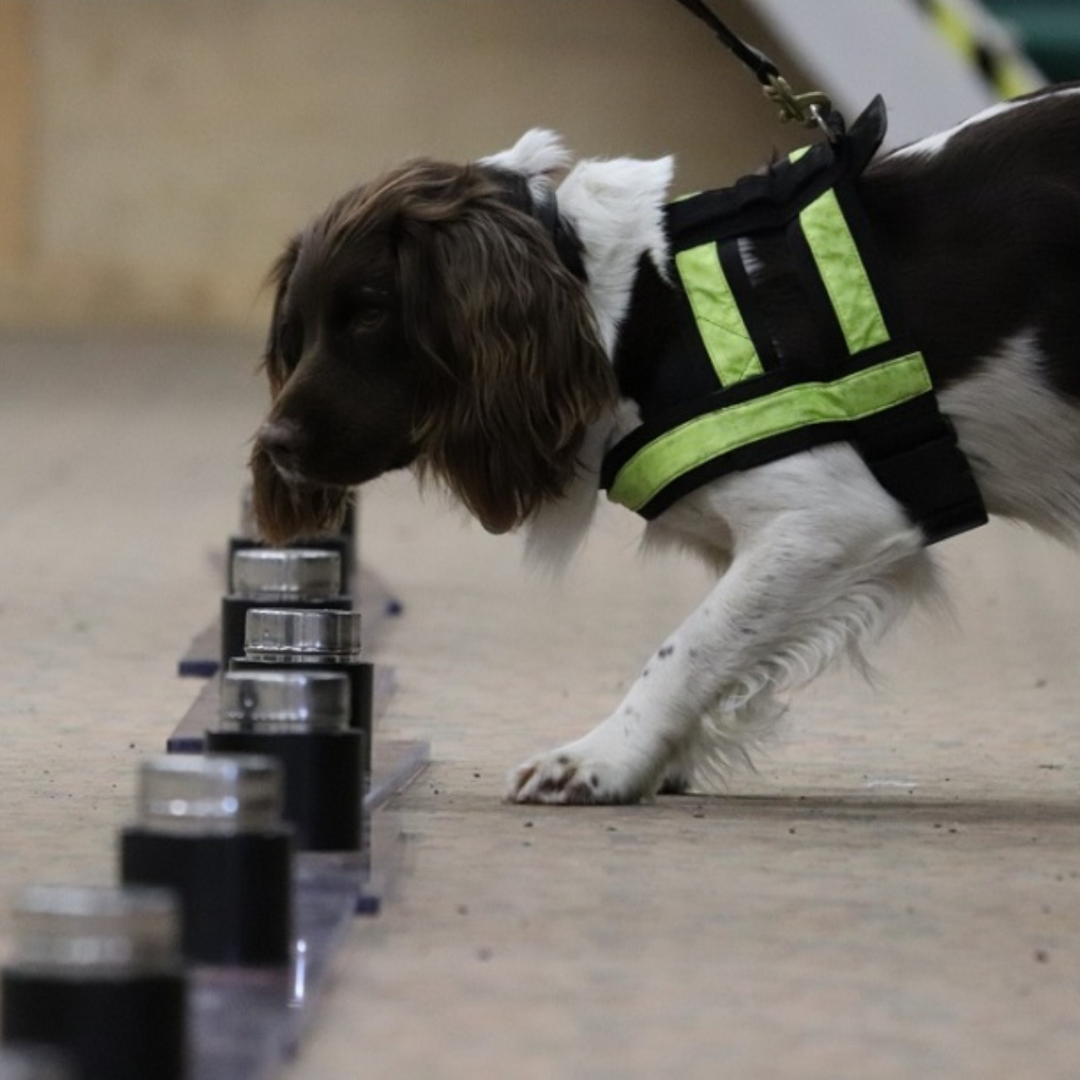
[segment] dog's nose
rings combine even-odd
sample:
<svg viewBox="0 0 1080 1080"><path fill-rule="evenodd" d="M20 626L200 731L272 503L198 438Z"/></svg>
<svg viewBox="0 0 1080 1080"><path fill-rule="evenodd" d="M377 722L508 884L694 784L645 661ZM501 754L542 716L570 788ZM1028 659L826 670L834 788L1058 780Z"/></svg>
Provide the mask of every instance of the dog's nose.
<svg viewBox="0 0 1080 1080"><path fill-rule="evenodd" d="M293 470L297 463L302 442L302 435L299 425L287 420L277 420L265 423L258 432L257 439L260 446L266 451L277 466Z"/></svg>

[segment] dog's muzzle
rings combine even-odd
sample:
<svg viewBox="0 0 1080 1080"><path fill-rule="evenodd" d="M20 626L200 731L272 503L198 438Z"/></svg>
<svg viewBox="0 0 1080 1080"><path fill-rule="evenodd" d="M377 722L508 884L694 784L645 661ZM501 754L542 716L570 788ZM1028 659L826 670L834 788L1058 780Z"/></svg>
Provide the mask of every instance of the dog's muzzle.
<svg viewBox="0 0 1080 1080"><path fill-rule="evenodd" d="M289 483L298 484L303 482L303 475L300 466L300 456L304 440L302 431L297 423L287 420L274 420L266 423L261 427L256 437L257 444L267 455L283 480Z"/></svg>

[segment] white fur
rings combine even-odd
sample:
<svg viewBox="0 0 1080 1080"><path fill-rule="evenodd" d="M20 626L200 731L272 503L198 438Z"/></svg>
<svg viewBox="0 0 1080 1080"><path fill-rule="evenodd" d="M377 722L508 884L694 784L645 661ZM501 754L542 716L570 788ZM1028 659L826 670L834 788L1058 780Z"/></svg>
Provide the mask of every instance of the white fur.
<svg viewBox="0 0 1080 1080"><path fill-rule="evenodd" d="M559 211L574 228L582 244L591 300L603 344L609 354L613 351L619 325L626 314L639 258L647 253L661 269L666 265L666 248L662 212L674 174L674 159L668 156L651 162L625 158L604 161L584 161L576 165L557 190Z"/></svg>
<svg viewBox="0 0 1080 1080"><path fill-rule="evenodd" d="M753 240L748 237L738 237L736 243L738 252L746 273L752 281L758 277L762 269L762 264L754 250Z"/></svg>
<svg viewBox="0 0 1080 1080"><path fill-rule="evenodd" d="M560 500L546 505L529 520L526 527L525 558L535 568L557 574L564 568L583 543L597 507L598 479L604 454L611 440L611 433L618 425L616 416L611 416L588 432L578 458L577 472L573 482ZM630 409L624 426L627 431L638 423L636 409Z"/></svg>
<svg viewBox="0 0 1080 1080"><path fill-rule="evenodd" d="M769 738L783 709L782 698L843 657L863 665L862 655L911 604L938 595L932 559L899 504L880 487L852 446L837 443L711 482L677 503L647 527L648 543L687 546L716 568L720 579L700 606L659 648L613 713L581 739L528 759L509 777L508 798L522 802L627 802L652 795L663 784L716 786L733 764L746 763L755 745ZM941 394L942 410L952 416L990 510L1060 533L1080 524L1080 410L1057 397L1039 377L1039 353L1034 333L1028 331L1002 343L977 374ZM560 205L584 243L590 295L609 352L624 317L638 260L645 253L664 265L662 205L671 176L671 161L649 163L624 160L580 163L559 189ZM639 421L629 403L595 428L583 456L582 473L568 505L543 510L531 525L530 552L551 562L574 552L592 516L603 449Z"/></svg>
<svg viewBox="0 0 1080 1080"><path fill-rule="evenodd" d="M509 149L481 159L479 163L523 175L528 180L531 196L538 200L552 185L555 177L569 167L572 157L560 136L550 130L535 128L525 133L514 146Z"/></svg>
<svg viewBox="0 0 1080 1080"><path fill-rule="evenodd" d="M944 390L939 397L942 410L952 418L990 513L1022 521L1067 542L1074 542L1080 530L1080 409L1056 395L1041 376L1042 361L1035 332L1028 329L1003 342L978 373Z"/></svg>

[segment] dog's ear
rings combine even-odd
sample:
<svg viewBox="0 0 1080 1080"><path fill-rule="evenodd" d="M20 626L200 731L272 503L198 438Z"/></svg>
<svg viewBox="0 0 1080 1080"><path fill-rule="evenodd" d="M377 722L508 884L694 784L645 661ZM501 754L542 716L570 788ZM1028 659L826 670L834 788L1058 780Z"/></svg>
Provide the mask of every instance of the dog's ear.
<svg viewBox="0 0 1080 1080"><path fill-rule="evenodd" d="M417 432L420 470L437 474L490 532L504 532L522 523L544 502L559 498L573 480L585 431L615 399L614 378L599 341L583 286L559 261L549 238L530 216L506 204L490 177L477 168L464 170L457 198L435 205L424 201L412 214L404 207L397 237L404 325L426 373Z"/></svg>
<svg viewBox="0 0 1080 1080"><path fill-rule="evenodd" d="M568 170L572 162L572 157L558 134L546 129L534 128L525 133L513 147L480 160L477 164L522 176L526 180L533 200L538 202L553 187L557 179Z"/></svg>
<svg viewBox="0 0 1080 1080"><path fill-rule="evenodd" d="M287 380L289 372L284 358L282 336L282 307L289 281L298 261L302 239L298 236L292 238L273 265L267 277L266 284L275 290L269 332L263 356L262 365L270 383L272 396L276 398Z"/></svg>

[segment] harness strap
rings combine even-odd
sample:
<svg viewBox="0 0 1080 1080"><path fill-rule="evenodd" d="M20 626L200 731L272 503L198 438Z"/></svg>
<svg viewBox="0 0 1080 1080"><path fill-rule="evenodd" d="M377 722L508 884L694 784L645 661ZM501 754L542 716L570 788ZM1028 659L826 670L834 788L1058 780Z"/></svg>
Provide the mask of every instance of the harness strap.
<svg viewBox="0 0 1080 1080"><path fill-rule="evenodd" d="M890 341L890 335L860 252L834 189L824 192L799 214L798 224L807 243L842 330L849 355L854 355Z"/></svg>
<svg viewBox="0 0 1080 1080"><path fill-rule="evenodd" d="M695 317L702 340L720 384L726 386L763 372L764 368L722 264L720 247L714 243L706 243L677 253L675 259L676 267Z"/></svg>
<svg viewBox="0 0 1080 1080"><path fill-rule="evenodd" d="M689 420L643 446L618 471L608 496L614 501L638 512L647 507L671 482L721 455L730 455L768 439L788 435L815 424L823 435L834 430L835 425L855 422L931 391L931 386L921 354L916 353L828 382L802 382L735 405L721 406Z"/></svg>

